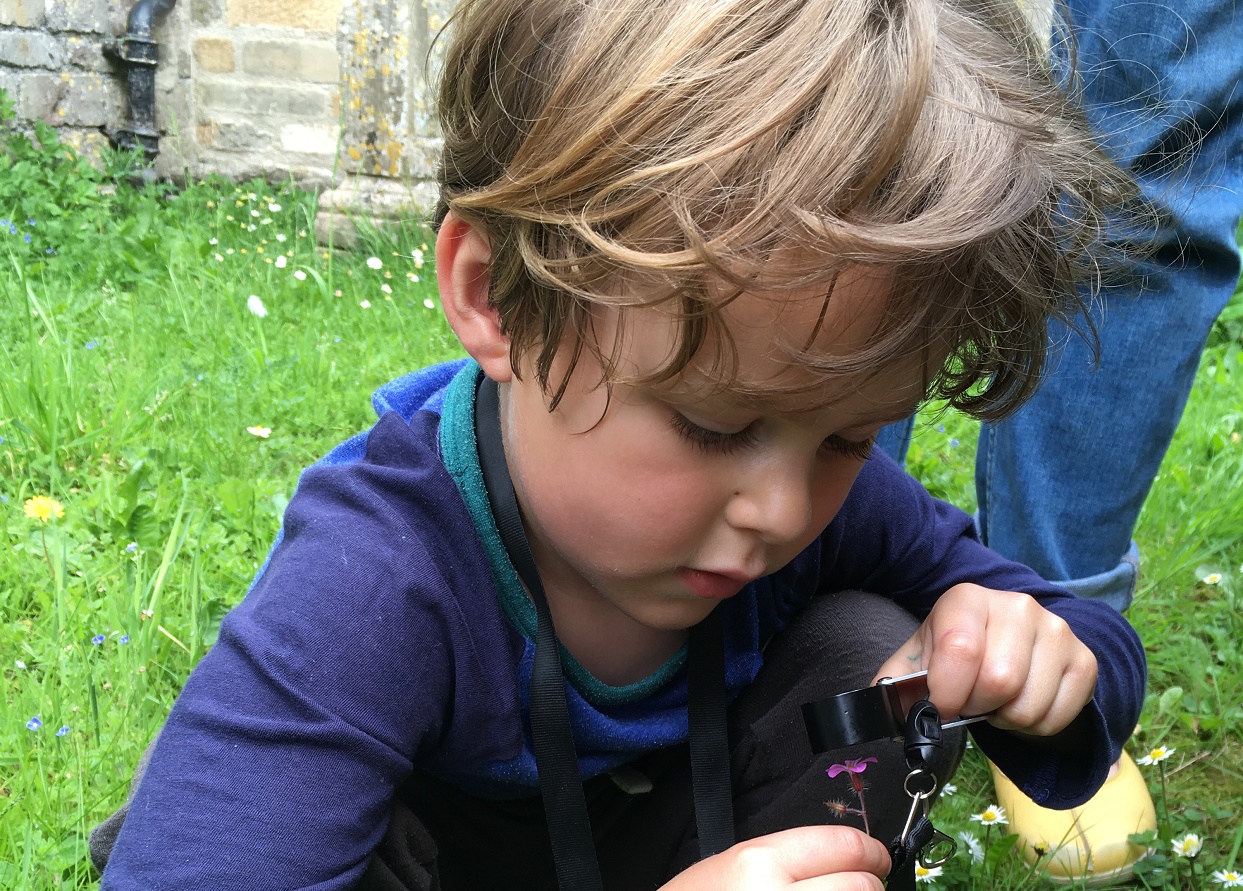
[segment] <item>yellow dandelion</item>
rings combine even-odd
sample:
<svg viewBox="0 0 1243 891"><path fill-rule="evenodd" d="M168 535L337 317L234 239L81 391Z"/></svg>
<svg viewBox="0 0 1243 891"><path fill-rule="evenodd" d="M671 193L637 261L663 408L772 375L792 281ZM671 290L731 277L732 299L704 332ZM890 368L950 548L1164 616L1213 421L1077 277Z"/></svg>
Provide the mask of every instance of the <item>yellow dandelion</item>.
<svg viewBox="0 0 1243 891"><path fill-rule="evenodd" d="M27 517L46 523L54 517L59 518L63 517L65 512L61 503L49 497L40 495L26 500L24 504L24 512Z"/></svg>

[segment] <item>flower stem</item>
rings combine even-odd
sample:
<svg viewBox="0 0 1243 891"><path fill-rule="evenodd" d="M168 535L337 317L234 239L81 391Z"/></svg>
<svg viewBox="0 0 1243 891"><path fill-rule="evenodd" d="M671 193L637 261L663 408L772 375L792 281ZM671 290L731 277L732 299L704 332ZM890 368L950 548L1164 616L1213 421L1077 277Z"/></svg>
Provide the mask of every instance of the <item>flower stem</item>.
<svg viewBox="0 0 1243 891"><path fill-rule="evenodd" d="M40 530L42 550L54 583L56 580L56 573L50 557L46 542L44 525L40 525Z"/></svg>

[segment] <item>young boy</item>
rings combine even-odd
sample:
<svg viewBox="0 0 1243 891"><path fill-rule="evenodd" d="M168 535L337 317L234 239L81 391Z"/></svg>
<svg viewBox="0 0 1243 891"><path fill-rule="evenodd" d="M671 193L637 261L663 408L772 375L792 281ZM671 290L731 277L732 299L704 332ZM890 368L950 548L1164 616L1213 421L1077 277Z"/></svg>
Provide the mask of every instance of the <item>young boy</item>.
<svg viewBox="0 0 1243 891"><path fill-rule="evenodd" d="M870 809L870 829L887 843L906 816L901 749L888 743L813 759L797 714L803 702L926 668L929 696L945 716L992 713L974 733L984 751L1038 801L1065 808L1089 797L1135 724L1145 683L1142 647L1111 608L1074 598L978 544L969 517L935 500L871 446L877 431L935 393L980 416L1004 414L1033 388L1044 360L1046 320L1074 314L1075 288L1107 203L1126 197L1125 182L1091 146L1008 0L467 0L454 21L439 105L445 136L436 266L445 314L471 359L409 374L376 394L379 423L304 473L268 562L185 687L138 783L102 882L105 888L556 888L548 825L579 785L541 780L550 733L531 718L564 695L586 815L555 826L589 824L605 888L670 888L878 887L890 864L884 845L831 816ZM736 845L700 861L688 747L688 683L712 634L723 640L728 760ZM824 768L849 756L849 775L868 769L857 799ZM540 675L557 645L566 678L549 692ZM545 602L558 643L540 650ZM503 497L512 483L517 522L508 524Z"/></svg>

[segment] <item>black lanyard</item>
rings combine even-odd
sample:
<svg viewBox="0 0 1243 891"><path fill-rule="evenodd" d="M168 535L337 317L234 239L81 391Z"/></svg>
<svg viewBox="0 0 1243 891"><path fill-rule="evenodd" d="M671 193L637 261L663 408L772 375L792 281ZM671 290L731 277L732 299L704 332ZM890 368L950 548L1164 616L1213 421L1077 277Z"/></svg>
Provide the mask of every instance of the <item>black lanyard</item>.
<svg viewBox="0 0 1243 891"><path fill-rule="evenodd" d="M530 696L530 717L534 751L560 891L602 891L603 885L593 840L568 710L558 643L546 598L525 534L505 457L500 426L498 389L494 382L483 376L476 391L475 429L479 459L491 510L510 560L534 602L537 624ZM688 661L688 711L693 795L702 858L723 851L735 842L727 733L722 621L718 609L690 630Z"/></svg>

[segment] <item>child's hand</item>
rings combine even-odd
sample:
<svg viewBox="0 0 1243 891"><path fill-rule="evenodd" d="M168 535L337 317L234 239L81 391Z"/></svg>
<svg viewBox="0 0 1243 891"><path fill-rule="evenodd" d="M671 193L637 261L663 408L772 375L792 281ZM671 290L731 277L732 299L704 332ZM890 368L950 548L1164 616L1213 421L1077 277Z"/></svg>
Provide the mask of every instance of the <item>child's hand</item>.
<svg viewBox="0 0 1243 891"><path fill-rule="evenodd" d="M695 864L661 887L660 891L771 891L796 886L800 889L832 891L879 891L884 887L880 879L888 873L890 860L887 850L880 842L853 828L840 826L807 826L782 831L739 843L721 853Z"/></svg>
<svg viewBox="0 0 1243 891"><path fill-rule="evenodd" d="M958 584L942 595L916 633L881 667L877 677L896 677L926 668L929 697L947 722L951 716L969 716L995 712L988 722L1005 730L1016 730L1039 736L1052 736L1068 726L1092 698L1098 669L1094 654L1073 634L1066 622L1026 594L996 591L972 584Z"/></svg>

